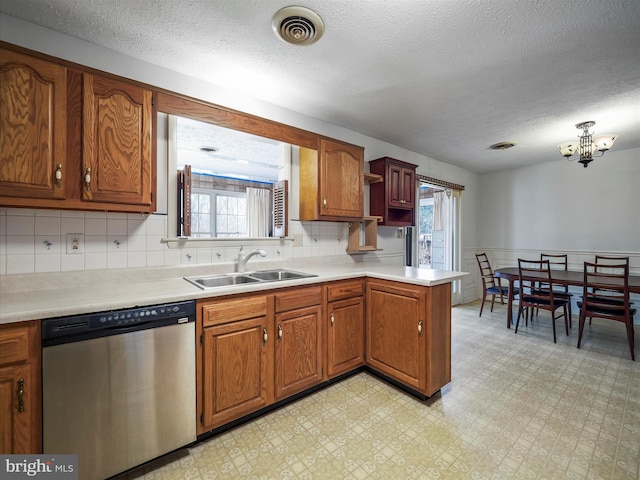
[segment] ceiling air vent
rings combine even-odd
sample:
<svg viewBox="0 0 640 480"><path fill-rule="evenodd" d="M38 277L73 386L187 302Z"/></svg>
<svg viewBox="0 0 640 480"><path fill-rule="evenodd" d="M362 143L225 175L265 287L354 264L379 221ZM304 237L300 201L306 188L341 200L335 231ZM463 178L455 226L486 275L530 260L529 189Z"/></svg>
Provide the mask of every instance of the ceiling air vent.
<svg viewBox="0 0 640 480"><path fill-rule="evenodd" d="M214 153L219 151L219 148L214 146L205 145L205 146L200 147L199 150L207 154L209 154Z"/></svg>
<svg viewBox="0 0 640 480"><path fill-rule="evenodd" d="M277 37L288 43L296 45L309 45L317 41L322 35L324 31L324 25L322 19L314 12L304 7L296 6L289 6L280 10L274 15L272 23L273 29Z"/></svg>
<svg viewBox="0 0 640 480"><path fill-rule="evenodd" d="M492 145L488 148L495 150L505 150L514 147L516 144L516 142L512 142L506 141L508 142L500 142Z"/></svg>

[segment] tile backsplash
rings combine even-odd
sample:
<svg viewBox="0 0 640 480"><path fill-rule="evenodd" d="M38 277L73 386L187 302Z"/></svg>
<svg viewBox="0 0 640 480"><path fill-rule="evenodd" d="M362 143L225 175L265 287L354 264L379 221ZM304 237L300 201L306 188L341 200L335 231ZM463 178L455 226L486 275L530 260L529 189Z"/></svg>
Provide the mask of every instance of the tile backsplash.
<svg viewBox="0 0 640 480"><path fill-rule="evenodd" d="M125 268L170 266L232 262L237 258L238 246L211 247L189 246L182 248L169 248L160 240L167 236L167 215L149 215L117 213L0 208L0 274L34 273ZM348 239L348 224L337 222L307 222L291 221L290 226L290 237L295 239L276 246L252 244L250 248L263 248L272 260L292 258L345 255Z"/></svg>

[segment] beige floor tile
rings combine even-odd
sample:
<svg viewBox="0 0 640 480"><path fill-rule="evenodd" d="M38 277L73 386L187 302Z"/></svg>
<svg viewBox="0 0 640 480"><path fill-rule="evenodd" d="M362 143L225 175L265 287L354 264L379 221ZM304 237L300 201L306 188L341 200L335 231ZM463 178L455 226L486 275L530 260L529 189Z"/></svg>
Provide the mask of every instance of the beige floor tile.
<svg viewBox="0 0 640 480"><path fill-rule="evenodd" d="M452 382L425 403L363 372L244 425L121 476L121 480L323 479L381 479L385 480L442 479L550 479L639 480L640 474L640 362L630 361L624 328L612 322L594 320L585 330L582 349L577 349L577 320L568 337L558 328L558 344L553 343L549 318L543 312L526 327L522 324L517 335L505 328L506 307L500 306L478 318L478 302L452 309Z"/></svg>

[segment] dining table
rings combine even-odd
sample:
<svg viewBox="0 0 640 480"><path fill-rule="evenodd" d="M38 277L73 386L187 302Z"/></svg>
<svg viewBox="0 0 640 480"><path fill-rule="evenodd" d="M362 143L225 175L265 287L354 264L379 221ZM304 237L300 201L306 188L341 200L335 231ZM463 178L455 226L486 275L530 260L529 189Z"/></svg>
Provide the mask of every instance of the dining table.
<svg viewBox="0 0 640 480"><path fill-rule="evenodd" d="M509 282L508 297L507 322L507 329L511 326L513 317L512 306L514 298L514 284L519 278L519 272L518 267L502 267L494 270L494 276L505 279ZM551 269L551 277L552 283L560 285L577 286L582 287L584 284L584 272L572 270L559 270ZM640 275L633 275L629 274L629 292L632 293L640 294Z"/></svg>

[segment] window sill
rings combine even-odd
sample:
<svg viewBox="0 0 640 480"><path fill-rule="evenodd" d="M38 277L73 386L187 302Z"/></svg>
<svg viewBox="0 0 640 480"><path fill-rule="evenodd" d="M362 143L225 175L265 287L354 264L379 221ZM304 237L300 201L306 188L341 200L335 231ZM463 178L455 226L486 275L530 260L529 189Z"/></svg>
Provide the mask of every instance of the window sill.
<svg viewBox="0 0 640 480"><path fill-rule="evenodd" d="M294 238L286 237L236 238L199 238L177 237L171 238L162 238L161 243L166 244L169 249L178 249L187 247L191 248L220 247L224 247L228 246L233 247L243 245L257 245L261 246L276 245L282 245L288 242L293 242Z"/></svg>

